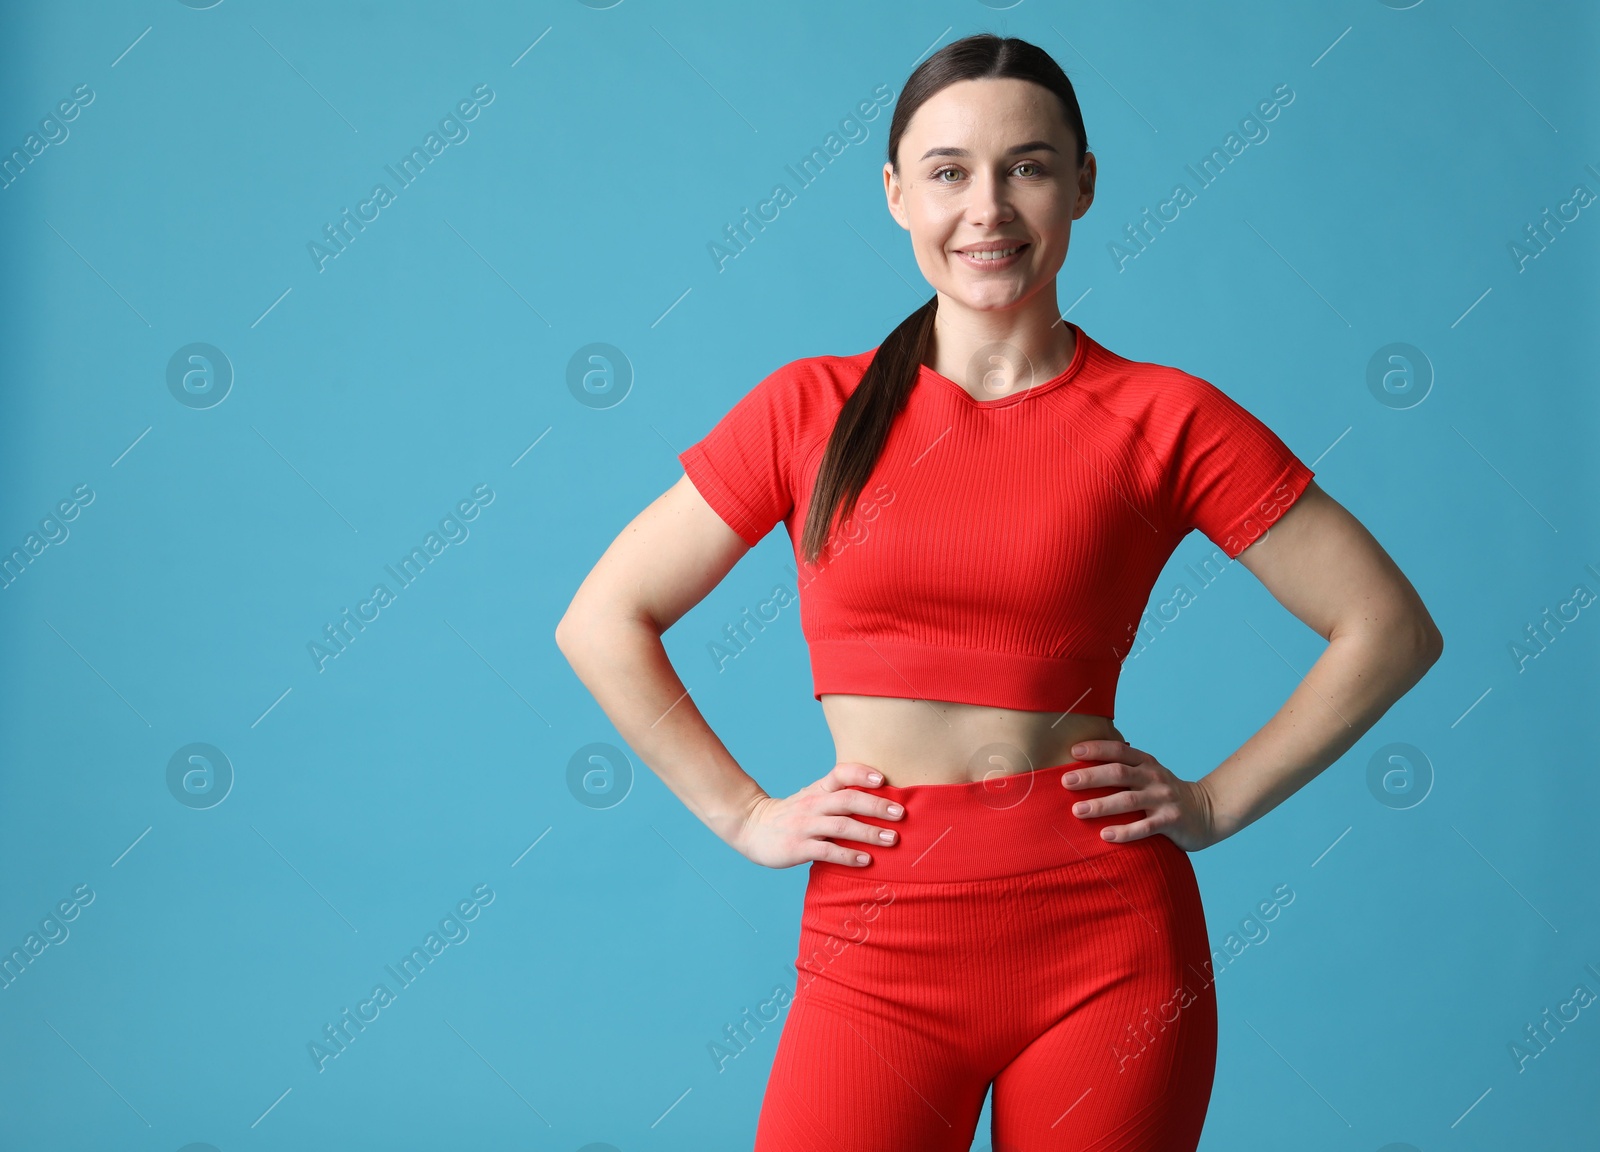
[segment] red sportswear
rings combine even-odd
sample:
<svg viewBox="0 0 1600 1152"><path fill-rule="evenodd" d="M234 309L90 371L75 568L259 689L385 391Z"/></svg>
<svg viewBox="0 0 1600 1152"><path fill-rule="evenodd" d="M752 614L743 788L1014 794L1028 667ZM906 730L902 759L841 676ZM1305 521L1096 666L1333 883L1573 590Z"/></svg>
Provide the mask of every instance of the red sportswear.
<svg viewBox="0 0 1600 1152"><path fill-rule="evenodd" d="M983 401L924 364L849 523L836 526L816 564L803 564L798 551L817 470L837 415L877 351L797 359L779 368L743 396L706 436L677 457L704 500L752 547L781 520L786 524L799 565L802 632L810 647L814 694L841 693L944 700L1023 710L1086 713L1113 718L1118 675L1157 577L1183 536L1198 528L1231 559L1260 537L1298 498L1314 474L1271 429L1211 383L1170 366L1131 361L1107 350L1076 327L1073 362L1058 377L1008 395Z"/></svg>

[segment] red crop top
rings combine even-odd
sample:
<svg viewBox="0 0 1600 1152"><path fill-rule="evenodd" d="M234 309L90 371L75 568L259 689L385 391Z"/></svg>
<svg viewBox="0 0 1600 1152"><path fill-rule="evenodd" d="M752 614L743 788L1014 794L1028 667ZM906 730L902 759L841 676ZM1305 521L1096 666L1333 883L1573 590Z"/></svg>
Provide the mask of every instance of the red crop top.
<svg viewBox="0 0 1600 1152"><path fill-rule="evenodd" d="M1009 395L982 401L924 364L849 522L834 529L815 565L801 562L798 546L822 454L839 410L877 352L797 359L776 370L743 396L705 437L678 455L684 470L707 503L751 547L783 520L796 554L803 634L809 645L815 694L842 693L942 700L1024 710L1114 715L1116 681L1157 577L1182 537L1196 527L1233 559L1258 537L1300 496L1314 474L1267 426L1211 383L1172 367L1128 360L1103 348L1077 327L1074 360L1059 377Z"/></svg>

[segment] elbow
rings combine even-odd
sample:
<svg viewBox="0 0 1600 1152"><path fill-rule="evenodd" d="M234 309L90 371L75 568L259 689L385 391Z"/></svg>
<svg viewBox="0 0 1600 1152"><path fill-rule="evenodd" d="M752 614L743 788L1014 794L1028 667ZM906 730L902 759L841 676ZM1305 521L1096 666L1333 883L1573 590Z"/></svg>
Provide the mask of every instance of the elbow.
<svg viewBox="0 0 1600 1152"><path fill-rule="evenodd" d="M591 655L611 653L624 639L624 633L631 633L634 623L646 618L637 613L616 614L604 608L591 610L575 599L555 626L554 639L558 649L581 678L585 675L584 667ZM653 627L649 630L659 635L660 630Z"/></svg>
<svg viewBox="0 0 1600 1152"><path fill-rule="evenodd" d="M1417 653L1417 663L1424 672L1438 662L1444 650L1444 640L1441 632L1430 616L1425 611L1416 624L1415 631L1416 635L1415 646Z"/></svg>
<svg viewBox="0 0 1600 1152"><path fill-rule="evenodd" d="M582 625L570 605L555 627L554 638L557 648L571 665L579 642L578 637Z"/></svg>
<svg viewBox="0 0 1600 1152"><path fill-rule="evenodd" d="M1365 619L1348 629L1336 627L1326 637L1331 641L1347 636L1380 652L1385 663L1395 669L1410 668L1414 679L1420 679L1442 656L1444 645L1442 634L1426 610L1397 613L1385 617Z"/></svg>
<svg viewBox="0 0 1600 1152"><path fill-rule="evenodd" d="M591 632L583 618L573 614L570 609L558 623L554 631L556 646L574 676L581 682L588 684L590 672L588 638Z"/></svg>
<svg viewBox="0 0 1600 1152"><path fill-rule="evenodd" d="M572 595L557 622L553 634L557 648L570 663L581 657L583 649L594 633L598 609L604 607L605 599L594 595L591 573Z"/></svg>

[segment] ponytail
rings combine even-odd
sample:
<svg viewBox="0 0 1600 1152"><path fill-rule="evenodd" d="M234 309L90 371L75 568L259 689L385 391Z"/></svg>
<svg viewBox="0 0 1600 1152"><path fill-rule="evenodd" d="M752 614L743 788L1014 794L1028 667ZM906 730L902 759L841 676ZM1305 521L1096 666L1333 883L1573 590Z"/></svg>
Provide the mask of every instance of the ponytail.
<svg viewBox="0 0 1600 1152"><path fill-rule="evenodd" d="M889 433L894 418L905 405L918 378L920 366L928 350L938 301L937 293L905 319L881 343L860 382L840 410L820 464L801 540L801 554L808 563L817 560L839 510L852 508L865 487ZM848 511L841 518L848 521Z"/></svg>

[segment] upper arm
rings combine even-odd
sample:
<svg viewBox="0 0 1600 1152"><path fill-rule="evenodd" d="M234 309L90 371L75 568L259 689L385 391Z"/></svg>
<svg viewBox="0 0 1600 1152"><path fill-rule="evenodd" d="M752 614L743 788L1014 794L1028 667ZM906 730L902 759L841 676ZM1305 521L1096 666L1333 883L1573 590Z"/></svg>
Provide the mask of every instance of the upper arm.
<svg viewBox="0 0 1600 1152"><path fill-rule="evenodd" d="M717 514L685 475L641 512L616 537L582 583L557 630L562 633L570 618L592 612L648 620L663 632L706 596L751 547Z"/></svg>
<svg viewBox="0 0 1600 1152"><path fill-rule="evenodd" d="M1328 640L1338 633L1364 628L1409 630L1424 650L1442 651L1442 637L1412 584L1362 523L1312 480L1287 511L1237 557L1287 610Z"/></svg>

